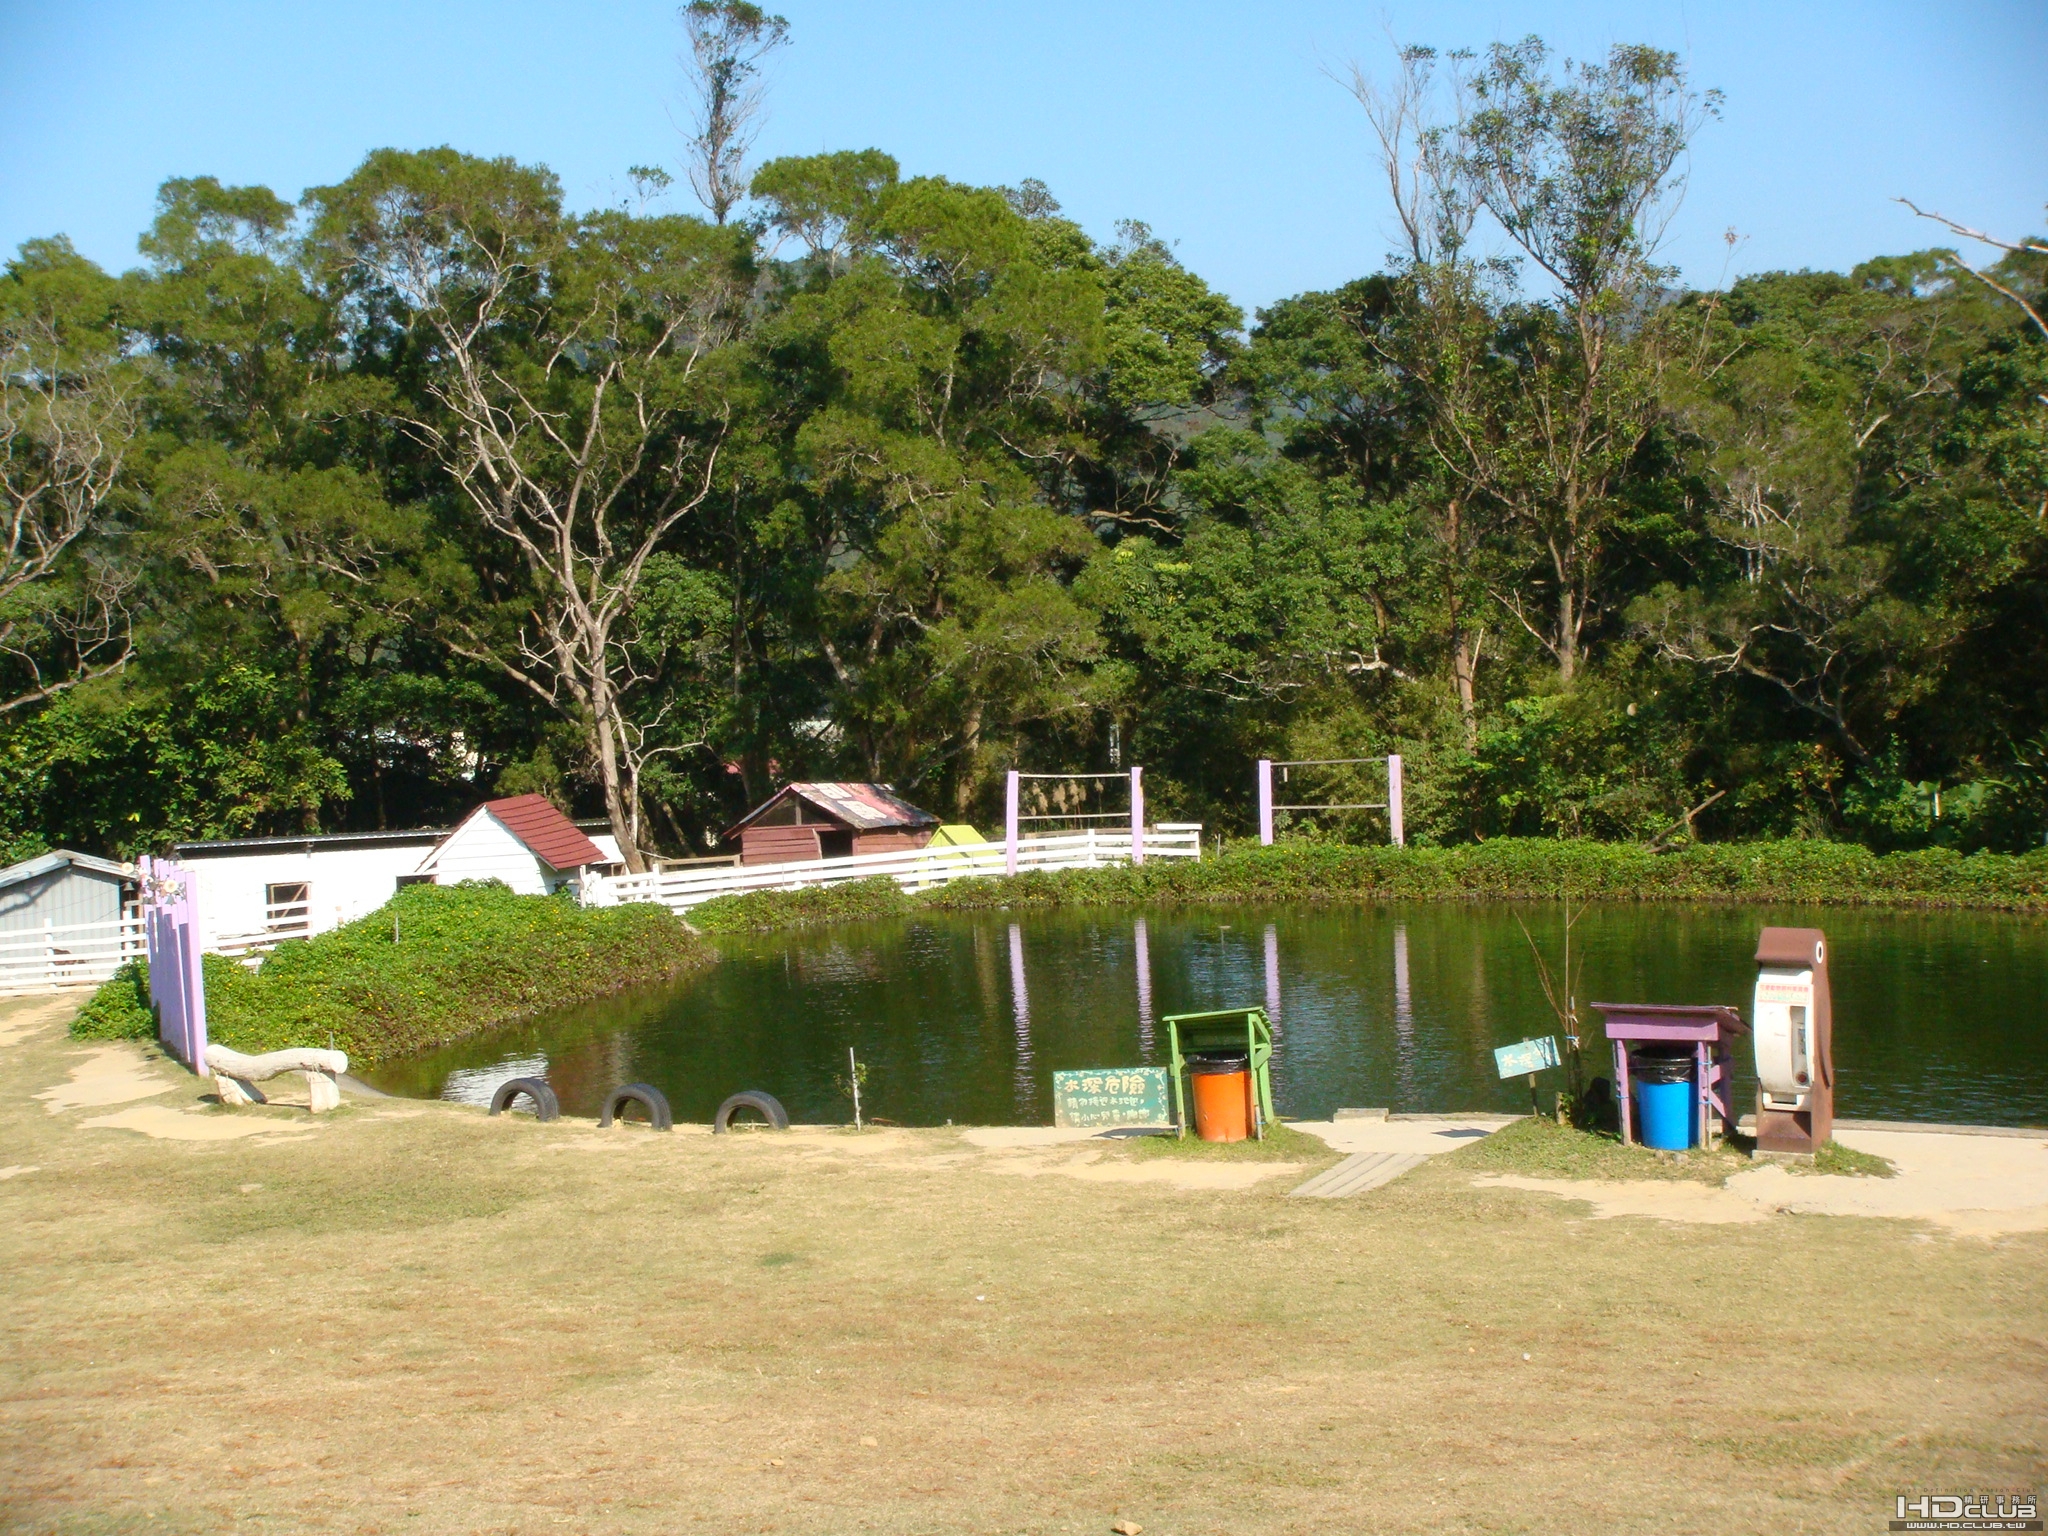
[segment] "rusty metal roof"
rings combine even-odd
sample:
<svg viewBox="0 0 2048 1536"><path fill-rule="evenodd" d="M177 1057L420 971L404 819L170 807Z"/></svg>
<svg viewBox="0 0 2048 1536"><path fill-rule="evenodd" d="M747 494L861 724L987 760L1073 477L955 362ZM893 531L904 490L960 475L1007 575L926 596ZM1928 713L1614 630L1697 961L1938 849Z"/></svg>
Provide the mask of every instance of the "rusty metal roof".
<svg viewBox="0 0 2048 1536"><path fill-rule="evenodd" d="M544 796L534 793L485 802L481 809L490 812L539 858L559 872L610 862L604 853Z"/></svg>
<svg viewBox="0 0 2048 1536"><path fill-rule="evenodd" d="M869 831L937 827L941 818L904 801L886 784L867 782L800 782L788 784L728 829L724 835L729 840L784 799L793 796L837 822L856 831Z"/></svg>

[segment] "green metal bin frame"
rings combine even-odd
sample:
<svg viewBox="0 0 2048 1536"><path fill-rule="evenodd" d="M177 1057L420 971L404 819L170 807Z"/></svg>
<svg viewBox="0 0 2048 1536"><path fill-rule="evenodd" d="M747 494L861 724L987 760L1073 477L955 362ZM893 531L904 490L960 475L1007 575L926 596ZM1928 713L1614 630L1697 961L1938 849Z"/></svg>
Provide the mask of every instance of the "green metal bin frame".
<svg viewBox="0 0 2048 1536"><path fill-rule="evenodd" d="M1168 1016L1162 1020L1167 1029L1178 1136L1186 1137L1189 1127L1183 1083L1187 1071L1186 1053L1193 1051L1245 1050L1250 1062L1258 1119L1254 1134L1262 1140L1265 1126L1276 1122L1270 1088L1271 1024L1262 1006Z"/></svg>

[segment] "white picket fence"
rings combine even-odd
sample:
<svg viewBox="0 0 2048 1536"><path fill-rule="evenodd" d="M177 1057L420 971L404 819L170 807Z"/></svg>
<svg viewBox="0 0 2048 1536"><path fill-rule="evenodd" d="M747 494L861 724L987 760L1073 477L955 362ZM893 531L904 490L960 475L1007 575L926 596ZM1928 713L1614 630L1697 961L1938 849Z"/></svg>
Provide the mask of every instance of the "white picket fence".
<svg viewBox="0 0 2048 1536"><path fill-rule="evenodd" d="M696 866L585 881L584 904L606 906L649 901L680 912L719 897L763 890L799 890L886 876L908 890L925 890L960 879L1000 877L1009 870L1006 845L995 842L778 864ZM145 925L140 914L130 913L116 921L44 927L0 935L0 998L99 986L125 962L146 955ZM1130 832L1090 829L1076 833L1019 837L1016 871L1098 868L1131 862L1132 838ZM263 927L245 931L207 931L202 948L253 964L283 941L310 935L310 912L305 904L268 907ZM1202 828L1199 824L1163 824L1145 829L1142 846L1145 860L1199 860Z"/></svg>
<svg viewBox="0 0 2048 1536"><path fill-rule="evenodd" d="M125 961L143 956L145 948L143 921L139 915L129 914L117 920L59 925L48 923L39 928L0 933L0 996L16 996L94 986L108 980Z"/></svg>
<svg viewBox="0 0 2048 1536"><path fill-rule="evenodd" d="M682 911L720 897L764 890L797 890L887 876L907 890L924 890L956 880L1004 876L1009 866L1006 844L992 843L929 847L888 853L797 862L625 875L585 883L585 904L605 906L647 901ZM1073 834L1019 837L1016 871L1098 868L1131 862L1132 834L1091 829ZM1142 849L1144 859L1199 859L1202 829L1199 824L1164 824L1144 830Z"/></svg>
<svg viewBox="0 0 2048 1536"><path fill-rule="evenodd" d="M0 997L21 996L97 986L110 978L123 963L146 956L145 920L139 913L131 912L117 920L69 925L46 924L39 928L0 933ZM309 910L301 904L268 908L266 926L260 930L210 934L203 943L206 950L254 962L282 941L309 935Z"/></svg>

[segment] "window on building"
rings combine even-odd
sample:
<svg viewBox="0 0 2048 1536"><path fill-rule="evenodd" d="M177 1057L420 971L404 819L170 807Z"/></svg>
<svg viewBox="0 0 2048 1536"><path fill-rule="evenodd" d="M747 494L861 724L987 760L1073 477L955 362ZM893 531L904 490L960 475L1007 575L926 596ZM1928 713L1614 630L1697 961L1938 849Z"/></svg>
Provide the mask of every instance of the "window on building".
<svg viewBox="0 0 2048 1536"><path fill-rule="evenodd" d="M266 886L266 924L271 930L303 928L306 924L310 913L310 887L308 881L271 883Z"/></svg>

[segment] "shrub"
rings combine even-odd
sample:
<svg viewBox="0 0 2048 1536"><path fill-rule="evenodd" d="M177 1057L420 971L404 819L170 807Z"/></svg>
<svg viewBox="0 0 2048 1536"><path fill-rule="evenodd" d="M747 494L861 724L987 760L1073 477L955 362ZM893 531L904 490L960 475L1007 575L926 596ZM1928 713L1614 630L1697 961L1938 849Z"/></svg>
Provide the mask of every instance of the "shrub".
<svg viewBox="0 0 2048 1536"><path fill-rule="evenodd" d="M210 1040L250 1053L300 1046L335 1046L363 1065L427 1048L592 997L670 977L708 962L712 953L663 908L645 905L586 909L565 898L520 896L495 883L454 886L410 885L374 914L311 939L285 942L256 971L217 955L203 957ZM98 992L73 1025L74 1034L113 1039L154 1033L143 967L131 964Z"/></svg>
<svg viewBox="0 0 2048 1536"><path fill-rule="evenodd" d="M124 963L93 995L69 1026L74 1038L112 1040L153 1038L158 1026L149 999L147 962L136 960Z"/></svg>

